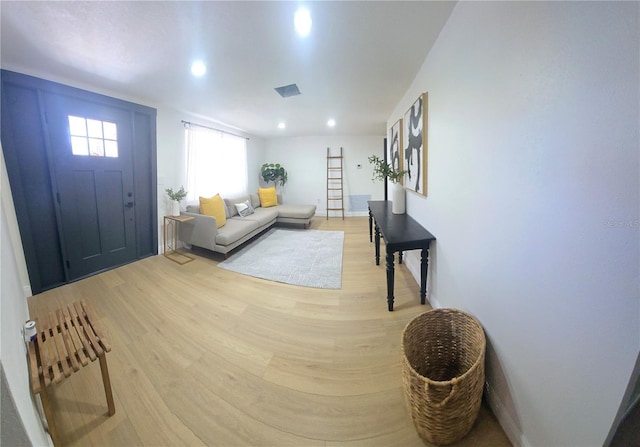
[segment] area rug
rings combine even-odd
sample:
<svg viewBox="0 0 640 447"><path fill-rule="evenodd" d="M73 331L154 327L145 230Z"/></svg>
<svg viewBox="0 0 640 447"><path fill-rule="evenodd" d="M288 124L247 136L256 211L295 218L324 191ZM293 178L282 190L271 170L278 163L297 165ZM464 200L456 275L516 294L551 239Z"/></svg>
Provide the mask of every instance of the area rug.
<svg viewBox="0 0 640 447"><path fill-rule="evenodd" d="M329 289L341 289L342 259L344 235L342 231L301 230L273 228L260 237L250 242L243 248L236 252L232 252L229 258L218 264L220 268L268 280L302 286Z"/></svg>

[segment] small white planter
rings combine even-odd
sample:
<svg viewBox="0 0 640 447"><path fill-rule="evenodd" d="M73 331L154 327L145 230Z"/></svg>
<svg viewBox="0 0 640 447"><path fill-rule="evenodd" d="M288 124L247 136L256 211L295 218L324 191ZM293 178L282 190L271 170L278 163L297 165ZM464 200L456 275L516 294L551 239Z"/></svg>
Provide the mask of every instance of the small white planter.
<svg viewBox="0 0 640 447"><path fill-rule="evenodd" d="M171 215L174 216L180 216L180 203L176 201L171 201Z"/></svg>
<svg viewBox="0 0 640 447"><path fill-rule="evenodd" d="M390 188L392 204L392 214L404 214L406 211L406 194L405 190L402 185L398 183L390 182Z"/></svg>

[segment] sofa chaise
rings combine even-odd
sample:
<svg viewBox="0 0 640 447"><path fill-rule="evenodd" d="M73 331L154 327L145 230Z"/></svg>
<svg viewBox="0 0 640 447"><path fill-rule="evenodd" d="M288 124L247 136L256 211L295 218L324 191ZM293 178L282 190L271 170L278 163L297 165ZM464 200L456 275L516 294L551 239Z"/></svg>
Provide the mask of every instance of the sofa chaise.
<svg viewBox="0 0 640 447"><path fill-rule="evenodd" d="M301 224L305 229L309 226L316 210L316 205L304 205L282 204L262 208L258 194L245 194L232 199L224 199L226 211L226 223L218 228L216 218L209 215L201 214L199 205L188 205L183 215L195 218L179 224L179 240L185 243L223 254L227 256L230 251L277 223L294 224ZM248 200L253 208L253 213L242 217L238 212L236 205L244 203Z"/></svg>

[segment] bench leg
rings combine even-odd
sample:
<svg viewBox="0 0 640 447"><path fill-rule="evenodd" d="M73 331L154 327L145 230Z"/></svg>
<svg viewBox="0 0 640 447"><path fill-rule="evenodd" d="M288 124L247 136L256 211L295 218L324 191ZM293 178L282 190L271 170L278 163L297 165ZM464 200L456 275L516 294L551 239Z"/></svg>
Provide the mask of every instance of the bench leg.
<svg viewBox="0 0 640 447"><path fill-rule="evenodd" d="M103 353L99 358L102 376L108 408L108 412L109 416L115 415L115 407L113 399L112 392L108 370L106 358L106 353Z"/></svg>
<svg viewBox="0 0 640 447"><path fill-rule="evenodd" d="M60 447L61 445L52 409L51 410L50 402L46 386L45 385L42 376L40 378L41 384L41 388L40 395L46 419L47 420L48 430L53 442L55 447Z"/></svg>

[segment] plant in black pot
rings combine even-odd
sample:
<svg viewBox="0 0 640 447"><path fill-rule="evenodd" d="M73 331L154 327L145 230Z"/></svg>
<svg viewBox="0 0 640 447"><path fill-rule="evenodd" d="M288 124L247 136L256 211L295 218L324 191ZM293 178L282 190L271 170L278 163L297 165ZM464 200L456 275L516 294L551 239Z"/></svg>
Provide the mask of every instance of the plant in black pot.
<svg viewBox="0 0 640 447"><path fill-rule="evenodd" d="M283 186L287 181L287 172L284 167L277 163L276 164L270 163L264 163L261 168L261 175L264 181L268 184L271 182L273 182L275 186Z"/></svg>

